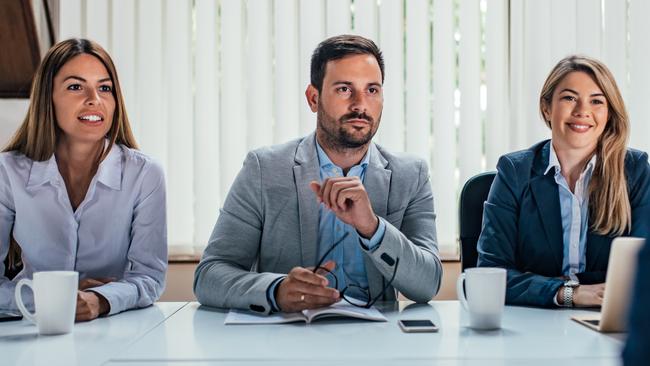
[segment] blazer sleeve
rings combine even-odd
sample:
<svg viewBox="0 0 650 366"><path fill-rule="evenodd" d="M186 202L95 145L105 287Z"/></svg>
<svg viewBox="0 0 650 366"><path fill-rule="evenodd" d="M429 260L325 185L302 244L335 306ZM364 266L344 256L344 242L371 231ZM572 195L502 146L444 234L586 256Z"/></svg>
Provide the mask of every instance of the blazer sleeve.
<svg viewBox="0 0 650 366"><path fill-rule="evenodd" d="M640 156L635 160L634 177L627 180L631 182L629 190L629 196L631 208L632 219L630 236L645 238L648 242L650 238L650 166L648 163L648 156L645 152L638 155Z"/></svg>
<svg viewBox="0 0 650 366"><path fill-rule="evenodd" d="M233 183L199 264L196 269L194 279L194 293L201 304L215 307L247 309L266 314L271 312L271 303L267 296L267 289L277 279L286 275L271 273L259 273L251 271L256 262L260 249L263 219L260 161L254 152L250 152L246 157L243 167Z"/></svg>
<svg viewBox="0 0 650 366"><path fill-rule="evenodd" d="M367 251L375 266L385 278L391 278L394 271L393 260L400 259L392 286L413 301L424 303L431 300L439 290L442 274L442 265L438 255L433 198L427 165L420 161L418 172L418 183L416 192L408 203L399 229L394 226L386 219L380 218L386 225L384 237L377 247Z"/></svg>
<svg viewBox="0 0 650 366"><path fill-rule="evenodd" d="M650 338L650 318L647 313L650 306L650 244L647 237L644 247L639 254L637 269L637 273L634 288L629 320L629 331L626 344L623 353L623 360L625 365L646 365L650 357L650 349L647 345Z"/></svg>
<svg viewBox="0 0 650 366"><path fill-rule="evenodd" d="M521 186L527 182L518 182L517 169L508 156L502 156L497 165L497 174L489 192L488 199L484 205L482 230L478 242L478 267L499 267L507 270L506 303L514 305L529 305L545 307L551 307L555 305L553 299L563 282L561 279L544 276L518 270L517 265L522 259L516 257L526 253L519 253L517 249L518 237L518 228Z"/></svg>

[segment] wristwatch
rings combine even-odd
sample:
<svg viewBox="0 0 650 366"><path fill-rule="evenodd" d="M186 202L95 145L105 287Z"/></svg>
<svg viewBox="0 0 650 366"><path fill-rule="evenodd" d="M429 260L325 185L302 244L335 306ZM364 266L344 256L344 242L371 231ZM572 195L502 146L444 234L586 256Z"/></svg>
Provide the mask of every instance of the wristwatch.
<svg viewBox="0 0 650 366"><path fill-rule="evenodd" d="M573 307L573 293L575 288L576 288L580 285L578 281L575 279L569 279L564 282L563 299L563 306L568 307Z"/></svg>

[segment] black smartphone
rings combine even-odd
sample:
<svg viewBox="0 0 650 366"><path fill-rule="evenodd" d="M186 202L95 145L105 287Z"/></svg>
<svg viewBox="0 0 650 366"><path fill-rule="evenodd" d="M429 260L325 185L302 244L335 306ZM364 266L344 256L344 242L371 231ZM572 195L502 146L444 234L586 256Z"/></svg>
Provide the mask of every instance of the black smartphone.
<svg viewBox="0 0 650 366"><path fill-rule="evenodd" d="M425 319L414 319L410 320L399 320L398 323L403 332L410 333L433 332L437 332L438 328L432 321Z"/></svg>
<svg viewBox="0 0 650 366"><path fill-rule="evenodd" d="M0 322L13 321L21 320L22 318L22 316L16 314L0 312Z"/></svg>

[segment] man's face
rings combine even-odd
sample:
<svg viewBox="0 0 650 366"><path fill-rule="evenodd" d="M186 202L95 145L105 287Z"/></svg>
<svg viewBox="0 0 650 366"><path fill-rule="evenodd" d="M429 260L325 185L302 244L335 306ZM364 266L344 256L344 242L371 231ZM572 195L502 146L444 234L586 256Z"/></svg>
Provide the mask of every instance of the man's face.
<svg viewBox="0 0 650 366"><path fill-rule="evenodd" d="M379 126L383 105L383 94L381 70L374 56L367 54L345 56L347 57L327 62L321 93L312 86L308 86L307 95L312 111L317 112L317 130L323 139L322 143L341 148L358 148L368 143L375 134Z"/></svg>

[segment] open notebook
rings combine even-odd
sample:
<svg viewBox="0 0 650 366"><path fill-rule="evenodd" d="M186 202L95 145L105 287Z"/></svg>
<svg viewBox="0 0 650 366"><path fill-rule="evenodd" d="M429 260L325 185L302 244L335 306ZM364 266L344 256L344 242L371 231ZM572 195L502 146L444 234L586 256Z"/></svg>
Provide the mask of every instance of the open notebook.
<svg viewBox="0 0 650 366"><path fill-rule="evenodd" d="M344 317L355 318L373 321L387 321L386 317L373 307L367 309L353 306L343 301L341 301L331 306L317 309L307 310L295 313L276 313L269 315L261 315L247 311L235 310L230 310L225 320L224 324L228 325L235 324L276 324L298 322L304 322L309 323L319 319L337 317Z"/></svg>

